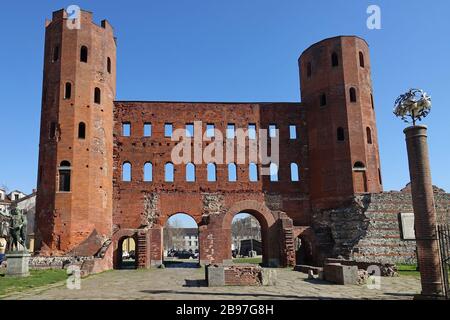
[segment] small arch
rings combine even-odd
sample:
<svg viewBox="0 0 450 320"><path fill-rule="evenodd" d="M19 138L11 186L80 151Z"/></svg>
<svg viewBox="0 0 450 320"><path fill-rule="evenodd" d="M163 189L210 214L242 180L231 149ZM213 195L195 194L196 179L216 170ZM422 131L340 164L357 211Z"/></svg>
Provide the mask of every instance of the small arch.
<svg viewBox="0 0 450 320"><path fill-rule="evenodd" d="M353 168L356 169L365 169L365 166L363 162L359 161L357 161L356 163L355 161Z"/></svg>
<svg viewBox="0 0 450 320"><path fill-rule="evenodd" d="M107 57L107 72L111 74L111 68L112 70L111 61L110 57Z"/></svg>
<svg viewBox="0 0 450 320"><path fill-rule="evenodd" d="M59 192L70 192L71 190L71 166L70 162L65 160L61 162L59 168L58 167L59 179Z"/></svg>
<svg viewBox="0 0 450 320"><path fill-rule="evenodd" d="M189 182L195 182L196 178L196 168L194 164L193 163L189 163L187 164L186 165L186 181Z"/></svg>
<svg viewBox="0 0 450 320"><path fill-rule="evenodd" d="M94 103L99 104L101 103L101 89L97 87L96 87L94 91Z"/></svg>
<svg viewBox="0 0 450 320"><path fill-rule="evenodd" d="M152 182L153 178L153 166L151 162L146 162L144 165L144 182Z"/></svg>
<svg viewBox="0 0 450 320"><path fill-rule="evenodd" d="M78 126L78 138L81 139L85 139L86 137L86 126L84 122L80 122Z"/></svg>
<svg viewBox="0 0 450 320"><path fill-rule="evenodd" d="M132 166L130 162L124 162L122 165L122 181L125 182L131 182L132 178Z"/></svg>
<svg viewBox="0 0 450 320"><path fill-rule="evenodd" d="M231 182L236 182L237 180L237 167L235 163L229 163L228 166L228 181Z"/></svg>
<svg viewBox="0 0 450 320"><path fill-rule="evenodd" d="M308 62L307 65L307 77L310 78L312 74L312 66L311 62Z"/></svg>
<svg viewBox="0 0 450 320"><path fill-rule="evenodd" d="M270 163L269 169L270 173L270 181L273 182L278 182L278 165L275 163Z"/></svg>
<svg viewBox="0 0 450 320"><path fill-rule="evenodd" d="M165 182L174 182L174 167L173 163L169 162L165 164Z"/></svg>
<svg viewBox="0 0 450 320"><path fill-rule="evenodd" d="M333 52L331 56L331 59L332 67L336 67L339 66L339 60L338 56L336 52Z"/></svg>
<svg viewBox="0 0 450 320"><path fill-rule="evenodd" d="M327 104L327 97L325 93L323 93L322 95L321 93L320 100L320 106L326 106Z"/></svg>
<svg viewBox="0 0 450 320"><path fill-rule="evenodd" d="M210 182L215 182L217 180L216 173L216 165L213 163L208 163L207 168L207 181Z"/></svg>
<svg viewBox="0 0 450 320"><path fill-rule="evenodd" d="M70 82L66 82L65 85L64 95L64 99L69 99L71 98L72 88L72 84Z"/></svg>
<svg viewBox="0 0 450 320"><path fill-rule="evenodd" d="M52 62L57 62L59 60L60 52L59 45L56 45L53 50L53 53Z"/></svg>
<svg viewBox="0 0 450 320"><path fill-rule="evenodd" d="M337 140L340 141L344 141L345 139L345 133L343 128L342 127L338 127L337 130Z"/></svg>
<svg viewBox="0 0 450 320"><path fill-rule="evenodd" d="M364 68L365 66L364 55L360 50L359 55L359 59L360 67Z"/></svg>
<svg viewBox="0 0 450 320"><path fill-rule="evenodd" d="M372 144L372 136L370 127L367 127L366 130L367 142L368 144Z"/></svg>
<svg viewBox="0 0 450 320"><path fill-rule="evenodd" d="M254 163L250 163L249 166L249 181L252 182L257 182L258 180L258 169L256 164Z"/></svg>
<svg viewBox="0 0 450 320"><path fill-rule="evenodd" d="M357 102L356 89L353 87L352 86L349 90L350 98L350 102L354 103Z"/></svg>
<svg viewBox="0 0 450 320"><path fill-rule="evenodd" d="M82 46L80 50L80 62L87 63L88 61L88 48L86 46Z"/></svg>
<svg viewBox="0 0 450 320"><path fill-rule="evenodd" d="M137 259L136 254L137 250L136 241L133 236L128 237L126 236L118 241L118 263L117 267L120 269L137 269Z"/></svg>
<svg viewBox="0 0 450 320"><path fill-rule="evenodd" d="M299 169L297 164L295 163L291 163L290 167L291 169L291 181L294 182L298 182L299 180Z"/></svg>

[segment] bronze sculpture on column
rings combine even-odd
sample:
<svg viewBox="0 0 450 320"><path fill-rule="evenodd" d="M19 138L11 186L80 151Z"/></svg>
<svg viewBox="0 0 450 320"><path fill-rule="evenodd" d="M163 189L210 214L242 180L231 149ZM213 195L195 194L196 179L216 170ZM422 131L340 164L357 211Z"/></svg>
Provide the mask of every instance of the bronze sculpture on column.
<svg viewBox="0 0 450 320"><path fill-rule="evenodd" d="M437 223L429 160L427 140L427 127L423 125L416 125L416 121L421 120L428 115L431 109L431 97L421 89L411 89L396 100L395 105L394 114L406 122L411 121L413 125L404 130L406 140L411 183L411 191L413 203L418 262L421 278L422 292L417 298L421 298L430 299L443 297L443 291L442 272L437 229Z"/></svg>

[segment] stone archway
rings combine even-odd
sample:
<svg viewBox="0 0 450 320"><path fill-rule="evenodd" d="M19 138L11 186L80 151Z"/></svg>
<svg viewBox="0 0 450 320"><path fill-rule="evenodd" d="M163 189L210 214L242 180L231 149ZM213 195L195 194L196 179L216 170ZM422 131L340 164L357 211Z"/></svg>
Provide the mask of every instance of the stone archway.
<svg viewBox="0 0 450 320"><path fill-rule="evenodd" d="M280 263L280 255L279 241L275 241L278 237L278 229L276 224L276 220L270 209L262 203L252 200L245 200L237 203L230 207L223 218L221 226L223 238L222 251L224 255L224 262L229 262L232 260L231 245L231 227L233 219L237 214L245 212L251 215L257 219L261 227L262 246L263 256L263 266L278 266Z"/></svg>
<svg viewBox="0 0 450 320"><path fill-rule="evenodd" d="M116 232L113 236L113 265L114 269L121 269L122 267L123 243L126 239L131 238L134 240L136 246L135 251L135 267L138 268L138 260L139 252L137 246L137 230L133 229L123 229Z"/></svg>

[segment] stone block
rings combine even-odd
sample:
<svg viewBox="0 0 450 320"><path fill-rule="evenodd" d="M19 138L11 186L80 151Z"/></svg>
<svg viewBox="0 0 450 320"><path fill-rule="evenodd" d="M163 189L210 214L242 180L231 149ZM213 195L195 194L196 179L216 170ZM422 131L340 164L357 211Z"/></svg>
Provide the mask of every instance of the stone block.
<svg viewBox="0 0 450 320"><path fill-rule="evenodd" d="M324 266L324 279L331 282L342 285L354 285L358 284L358 267L354 266L346 266L341 264L335 263L331 263Z"/></svg>
<svg viewBox="0 0 450 320"><path fill-rule="evenodd" d="M28 277L29 275L29 264L30 256L32 256L28 253L12 253L6 255L7 263L7 267L6 274L7 276Z"/></svg>
<svg viewBox="0 0 450 320"><path fill-rule="evenodd" d="M225 286L225 275L224 268L223 266L215 265L210 265L205 268L206 278L207 283L209 287L214 287Z"/></svg>
<svg viewBox="0 0 450 320"><path fill-rule="evenodd" d="M277 280L277 271L272 269L263 269L262 272L262 285L265 286L276 286Z"/></svg>

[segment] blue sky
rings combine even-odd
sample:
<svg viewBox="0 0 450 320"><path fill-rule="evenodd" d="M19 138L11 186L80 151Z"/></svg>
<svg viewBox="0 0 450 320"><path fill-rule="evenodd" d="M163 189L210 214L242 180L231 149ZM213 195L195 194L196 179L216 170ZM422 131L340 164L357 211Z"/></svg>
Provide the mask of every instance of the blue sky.
<svg viewBox="0 0 450 320"><path fill-rule="evenodd" d="M433 96L433 110L424 123L429 125L429 138L433 183L450 191L450 172L448 165L450 158L450 103L444 99L450 87L450 26L448 19L450 4L449 0L421 1L387 1L339 0L331 1L206 0L184 1L172 0L132 1L41 1L3 1L0 16L0 33L2 44L0 52L0 135L2 139L0 150L0 185L29 192L35 187L37 167L45 18L51 18L51 12L74 3L93 12L96 21L106 18L113 24L118 40L118 100L269 101L300 101L297 57L310 45L324 38L337 35L357 35L366 39L370 45L382 169L385 190L401 189L409 179L403 130L406 125L392 115L393 102L397 96L411 87L421 87ZM378 4L382 11L382 30L369 30L366 26L366 10L369 4Z"/></svg>

